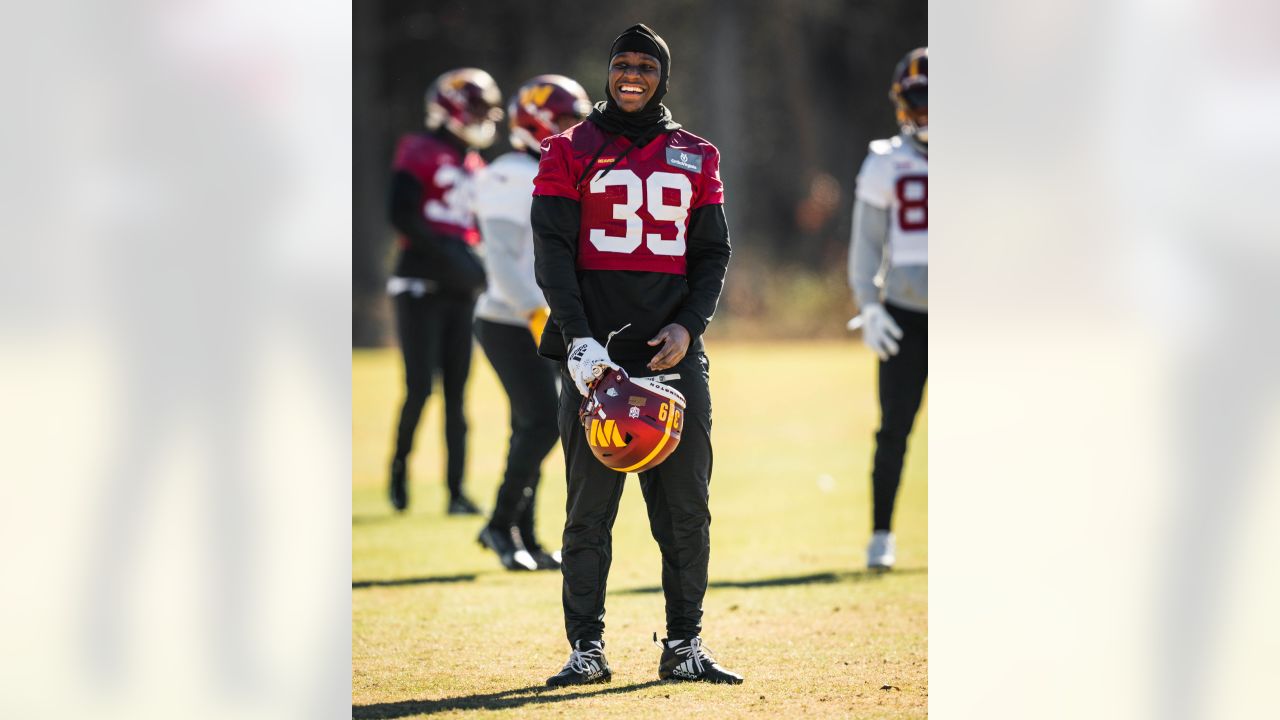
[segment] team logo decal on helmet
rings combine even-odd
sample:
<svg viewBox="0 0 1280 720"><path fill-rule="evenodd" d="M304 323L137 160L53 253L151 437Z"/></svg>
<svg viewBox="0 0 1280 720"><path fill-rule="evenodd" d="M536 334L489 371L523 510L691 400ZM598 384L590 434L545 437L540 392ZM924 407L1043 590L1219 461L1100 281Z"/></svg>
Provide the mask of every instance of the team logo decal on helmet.
<svg viewBox="0 0 1280 720"><path fill-rule="evenodd" d="M501 94L493 78L485 71L475 68L462 68L444 73L433 82L425 95L426 127L433 131L443 126L451 133L472 147L483 149L491 145L496 135L497 122L502 119Z"/></svg>
<svg viewBox="0 0 1280 720"><path fill-rule="evenodd" d="M624 371L612 370L595 383L580 407L579 417L592 452L601 463L619 472L643 472L659 465L677 448L681 437L686 406L683 394L666 384L647 378L629 378Z"/></svg>
<svg viewBox="0 0 1280 720"><path fill-rule="evenodd" d="M523 84L510 99L507 110L511 145L518 150L532 150L538 148L543 140L562 131L561 122L567 117L579 122L591 111L591 105L586 92L579 83L563 75L548 74L535 77Z"/></svg>
<svg viewBox="0 0 1280 720"><path fill-rule="evenodd" d="M928 47L914 49L904 57L895 68L889 96L894 105L898 122L904 134L914 137L922 142L928 143L927 108L928 104L927 81L928 73Z"/></svg>

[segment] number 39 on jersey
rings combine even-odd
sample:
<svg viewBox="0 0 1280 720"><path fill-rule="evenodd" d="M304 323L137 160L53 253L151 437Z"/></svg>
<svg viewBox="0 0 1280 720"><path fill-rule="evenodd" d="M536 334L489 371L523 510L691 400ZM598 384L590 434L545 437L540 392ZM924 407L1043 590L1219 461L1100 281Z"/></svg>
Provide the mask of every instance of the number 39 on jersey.
<svg viewBox="0 0 1280 720"><path fill-rule="evenodd" d="M686 248L685 240L687 220L693 193L691 180L683 174L657 171L650 173L643 182L634 171L624 168L610 172L598 171L590 183L590 192L603 195L610 186L622 186L625 190L625 198L613 205L613 219L625 221L625 234L620 237L608 234L604 228L597 227L589 228L588 239L593 246L603 252L631 253L640 246L642 238L649 251L656 255L683 256ZM672 223L675 237L665 240L662 232L644 232L645 220L639 216L641 206L651 221L650 227L663 223ZM665 194L663 190L674 190L673 197Z"/></svg>
<svg viewBox="0 0 1280 720"><path fill-rule="evenodd" d="M589 120L545 141L538 175L534 183L534 196L561 196L579 202L581 222L578 240L577 266L581 270L633 270L685 274L689 223L700 206L723 203L723 189L719 175L719 155L714 145L682 129L663 134L644 147L630 148L625 140L606 135Z"/></svg>

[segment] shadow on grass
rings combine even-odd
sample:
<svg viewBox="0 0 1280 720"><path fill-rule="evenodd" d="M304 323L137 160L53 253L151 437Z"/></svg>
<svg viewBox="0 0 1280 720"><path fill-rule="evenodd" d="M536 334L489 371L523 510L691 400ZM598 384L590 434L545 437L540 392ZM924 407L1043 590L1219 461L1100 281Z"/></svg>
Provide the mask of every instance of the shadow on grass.
<svg viewBox="0 0 1280 720"><path fill-rule="evenodd" d="M861 582L889 577L926 574L926 567L896 569L890 572L863 570L818 573L805 575L776 577L742 581L713 581L708 584L709 589L725 588L749 589L818 584L829 584L851 582ZM661 593L663 589L659 586L647 586L636 588L625 589L615 592L620 595Z"/></svg>
<svg viewBox="0 0 1280 720"><path fill-rule="evenodd" d="M517 708L525 706L559 702L581 698L619 694L638 690L661 684L658 679L645 682L621 686L591 686L591 690L563 689L551 689L541 684L494 693L429 700L412 700L352 706L353 719L376 718L400 718L453 710L495 710Z"/></svg>
<svg viewBox="0 0 1280 720"><path fill-rule="evenodd" d="M429 584L441 584L467 582L472 582L477 578L477 574L459 574L448 576L434 576L410 578L403 578L391 580L374 580L352 581L352 590L373 587L390 587Z"/></svg>

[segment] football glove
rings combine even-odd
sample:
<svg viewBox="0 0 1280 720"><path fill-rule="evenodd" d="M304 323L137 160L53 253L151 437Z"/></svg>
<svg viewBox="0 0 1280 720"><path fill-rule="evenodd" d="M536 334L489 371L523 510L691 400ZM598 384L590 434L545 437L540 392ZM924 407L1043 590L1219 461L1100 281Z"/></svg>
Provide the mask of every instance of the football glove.
<svg viewBox="0 0 1280 720"><path fill-rule="evenodd" d="M579 392L586 398L589 393L589 387L610 368L621 369L612 362L605 348L592 337L574 339L571 344L567 361L567 369Z"/></svg>
<svg viewBox="0 0 1280 720"><path fill-rule="evenodd" d="M887 360L898 353L899 347L896 341L901 339L903 335L902 331L884 307L878 303L871 303L861 309L863 337L864 343L878 355L881 360Z"/></svg>

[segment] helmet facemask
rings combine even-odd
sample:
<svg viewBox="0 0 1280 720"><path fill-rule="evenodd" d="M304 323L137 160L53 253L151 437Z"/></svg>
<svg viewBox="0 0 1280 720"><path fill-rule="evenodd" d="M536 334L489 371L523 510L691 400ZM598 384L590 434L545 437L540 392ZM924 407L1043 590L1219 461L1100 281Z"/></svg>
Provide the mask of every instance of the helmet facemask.
<svg viewBox="0 0 1280 720"><path fill-rule="evenodd" d="M928 106L927 81L924 77L919 77L908 87L894 92L894 100L896 108L897 119L903 134L913 138L924 144L928 144L928 133L927 110Z"/></svg>

